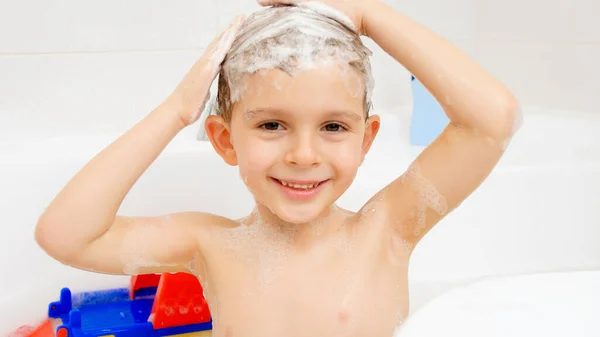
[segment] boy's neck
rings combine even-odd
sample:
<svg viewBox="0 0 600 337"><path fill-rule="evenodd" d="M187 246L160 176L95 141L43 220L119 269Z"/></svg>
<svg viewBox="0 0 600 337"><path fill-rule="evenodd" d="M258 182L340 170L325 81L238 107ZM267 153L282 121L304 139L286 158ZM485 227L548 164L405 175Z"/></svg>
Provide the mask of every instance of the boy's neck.
<svg viewBox="0 0 600 337"><path fill-rule="evenodd" d="M258 202L252 214L245 219L246 225L253 226L258 226L260 232L268 238L273 238L274 243L288 243L298 248L309 247L338 229L350 213L333 204L322 212L317 218L308 223L297 224L284 221L264 205Z"/></svg>

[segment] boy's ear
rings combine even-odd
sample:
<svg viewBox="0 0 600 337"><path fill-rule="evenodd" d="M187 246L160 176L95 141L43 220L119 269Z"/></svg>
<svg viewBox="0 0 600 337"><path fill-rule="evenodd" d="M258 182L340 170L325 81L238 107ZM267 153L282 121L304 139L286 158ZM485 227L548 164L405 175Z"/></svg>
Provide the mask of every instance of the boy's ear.
<svg viewBox="0 0 600 337"><path fill-rule="evenodd" d="M205 131L214 149L223 159L226 163L232 166L236 166L238 164L237 159L237 155L231 140L230 126L221 116L211 115L207 117L205 124Z"/></svg>
<svg viewBox="0 0 600 337"><path fill-rule="evenodd" d="M365 131L363 139L362 148L362 152L361 165L364 159L370 148L374 140L378 133L380 126L380 119L378 115L373 115L367 118Z"/></svg>

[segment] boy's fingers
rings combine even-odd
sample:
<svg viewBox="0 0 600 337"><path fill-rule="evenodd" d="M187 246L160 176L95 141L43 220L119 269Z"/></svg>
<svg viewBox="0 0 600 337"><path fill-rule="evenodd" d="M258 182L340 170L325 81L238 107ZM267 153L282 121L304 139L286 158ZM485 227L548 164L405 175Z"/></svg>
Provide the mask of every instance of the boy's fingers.
<svg viewBox="0 0 600 337"><path fill-rule="evenodd" d="M211 85L220 70L220 67L232 44L243 21L243 16L238 16L234 21L215 38L207 48L202 57L193 65L177 88L176 94L172 96L176 100L177 104L183 104L185 110L182 119L188 124L193 123L201 114L209 94Z"/></svg>
<svg viewBox="0 0 600 337"><path fill-rule="evenodd" d="M229 24L224 30L220 32L217 36L209 45L206 50L206 55L210 55L215 52L216 49L222 45L222 41L228 37L227 34L231 34L232 31L237 32L244 16L237 16L232 23Z"/></svg>
<svg viewBox="0 0 600 337"><path fill-rule="evenodd" d="M206 54L207 59L208 63L207 64L211 69L212 73L216 74L220 65L225 57L237 35L237 33L243 21L244 17L242 16L237 16L233 22L215 39L207 49Z"/></svg>

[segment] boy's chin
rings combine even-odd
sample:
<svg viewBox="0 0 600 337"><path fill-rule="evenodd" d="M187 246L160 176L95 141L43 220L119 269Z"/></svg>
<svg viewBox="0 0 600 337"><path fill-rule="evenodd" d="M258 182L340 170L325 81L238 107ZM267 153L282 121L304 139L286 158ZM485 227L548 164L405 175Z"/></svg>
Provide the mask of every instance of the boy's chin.
<svg viewBox="0 0 600 337"><path fill-rule="evenodd" d="M274 210L277 217L284 221L288 223L299 225L313 222L319 219L324 212L326 207L319 206L321 207L312 206L308 207L304 206L280 205L280 207L276 207Z"/></svg>
<svg viewBox="0 0 600 337"><path fill-rule="evenodd" d="M290 214L282 212L281 211L278 215L279 218L285 222L288 223L296 225L300 225L310 223L314 221L318 218L318 215L314 214L316 215L310 214L311 215L303 214L302 215L296 214Z"/></svg>

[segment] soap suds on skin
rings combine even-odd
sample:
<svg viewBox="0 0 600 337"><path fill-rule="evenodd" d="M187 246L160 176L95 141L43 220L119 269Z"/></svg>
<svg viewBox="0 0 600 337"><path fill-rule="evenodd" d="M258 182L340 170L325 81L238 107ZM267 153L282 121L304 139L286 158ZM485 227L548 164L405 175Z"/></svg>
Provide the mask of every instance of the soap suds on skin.
<svg viewBox="0 0 600 337"><path fill-rule="evenodd" d="M198 263L198 259L200 258L198 254L196 254L192 260L191 260L184 266L186 270L190 272L193 275L197 277L198 277L198 269L197 271Z"/></svg>
<svg viewBox="0 0 600 337"><path fill-rule="evenodd" d="M296 233L297 227L285 228L274 226L265 222L261 217L257 207L248 217L240 219L238 226L225 230L222 235L223 249L232 252L237 258L242 260L246 263L253 263L257 264L257 280L256 291L260 293L268 290L271 283L275 281L280 272L285 266L285 262L291 253L292 241Z"/></svg>
<svg viewBox="0 0 600 337"><path fill-rule="evenodd" d="M393 266L405 266L408 264L408 260L406 257L412 250L415 246L406 239L405 239L394 233L390 235L389 234L390 244L388 251L388 258Z"/></svg>
<svg viewBox="0 0 600 337"><path fill-rule="evenodd" d="M414 189L417 194L418 202L416 213L417 219L414 235L419 236L426 225L426 213L429 208L440 215L445 215L448 211L448 207L446 199L443 195L440 194L432 182L428 180L421 174L419 166L417 163L413 163L401 178L403 183L410 185Z"/></svg>
<svg viewBox="0 0 600 337"><path fill-rule="evenodd" d="M167 231L163 227L173 225L170 216L168 215L155 220L150 220L145 223L132 223L129 220L129 227L123 238L120 256L123 267L123 273L130 275L134 275L138 274L145 268L176 267L177 263L166 263L154 260L150 257L154 255L153 248L148 245L147 242L155 242L160 237L164 238L165 233L171 232ZM181 248L174 246L163 248L176 252ZM164 242L177 242L176 238L167 238ZM177 235L174 230L172 235Z"/></svg>

